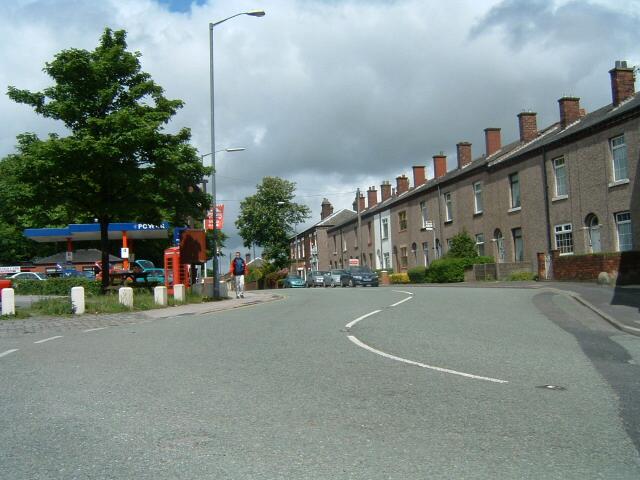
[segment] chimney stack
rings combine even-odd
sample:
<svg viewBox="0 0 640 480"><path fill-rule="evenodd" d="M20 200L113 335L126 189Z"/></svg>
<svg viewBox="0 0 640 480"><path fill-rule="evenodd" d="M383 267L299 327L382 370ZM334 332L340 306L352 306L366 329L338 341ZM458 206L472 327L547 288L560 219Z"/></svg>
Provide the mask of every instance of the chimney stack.
<svg viewBox="0 0 640 480"><path fill-rule="evenodd" d="M333 207L329 201L328 199L324 198L321 205L321 220L323 220L333 214Z"/></svg>
<svg viewBox="0 0 640 480"><path fill-rule="evenodd" d="M581 118L580 110L579 97L564 96L558 100L560 111L560 118L561 128L564 129L569 125L575 122Z"/></svg>
<svg viewBox="0 0 640 480"><path fill-rule="evenodd" d="M501 128L485 128L485 134L486 156L488 157L500 150L501 146Z"/></svg>
<svg viewBox="0 0 640 480"><path fill-rule="evenodd" d="M396 177L397 185L396 191L398 195L399 195L409 190L409 180L407 176L403 174L403 175Z"/></svg>
<svg viewBox="0 0 640 480"><path fill-rule="evenodd" d="M414 188L416 188L421 185L425 183L426 183L425 166L413 166L412 168L413 170Z"/></svg>
<svg viewBox="0 0 640 480"><path fill-rule="evenodd" d="M472 153L471 146L472 144L468 142L460 142L456 145L457 149L457 154L458 168L461 169L472 162Z"/></svg>
<svg viewBox="0 0 640 480"><path fill-rule="evenodd" d="M535 112L521 112L518 116L519 123L520 139L521 142L529 142L536 138L538 134L537 129L537 120Z"/></svg>
<svg viewBox="0 0 640 480"><path fill-rule="evenodd" d="M374 186L371 186L367 191L367 200L368 208L370 209L376 206L377 204L377 191Z"/></svg>
<svg viewBox="0 0 640 480"><path fill-rule="evenodd" d="M382 182L381 187L381 202L385 201L391 197L391 186L390 182L386 180Z"/></svg>
<svg viewBox="0 0 640 480"><path fill-rule="evenodd" d="M433 156L434 172L435 178L439 178L445 175L447 171L446 156L442 153Z"/></svg>
<svg viewBox="0 0 640 480"><path fill-rule="evenodd" d="M613 105L617 106L625 100L635 95L635 78L634 69L627 67L627 61L616 61L615 68L609 71L611 77L612 99Z"/></svg>
<svg viewBox="0 0 640 480"><path fill-rule="evenodd" d="M352 206L353 206L353 210L357 212L362 212L365 208L365 201L364 194L360 192L356 199L353 203Z"/></svg>

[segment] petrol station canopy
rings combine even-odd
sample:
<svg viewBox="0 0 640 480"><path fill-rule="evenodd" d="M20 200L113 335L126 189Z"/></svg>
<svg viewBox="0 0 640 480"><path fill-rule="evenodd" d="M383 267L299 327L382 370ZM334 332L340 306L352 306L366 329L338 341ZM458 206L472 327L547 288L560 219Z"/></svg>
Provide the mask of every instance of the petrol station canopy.
<svg viewBox="0 0 640 480"><path fill-rule="evenodd" d="M72 241L83 241L100 240L100 223L92 223L90 224L71 224L66 227L60 228L33 228L24 230L24 236L34 241L42 243ZM158 224L136 223L110 223L108 227L108 239L113 240L122 239L124 235L127 239L158 239L167 238L169 231L169 224L165 222Z"/></svg>

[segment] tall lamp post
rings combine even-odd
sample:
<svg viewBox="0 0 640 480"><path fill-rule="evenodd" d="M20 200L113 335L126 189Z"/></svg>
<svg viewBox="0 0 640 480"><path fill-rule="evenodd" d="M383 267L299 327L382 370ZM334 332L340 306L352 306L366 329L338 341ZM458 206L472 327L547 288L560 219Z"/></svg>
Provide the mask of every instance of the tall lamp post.
<svg viewBox="0 0 640 480"><path fill-rule="evenodd" d="M214 67L213 44L213 31L214 27L226 21L241 15L247 15L257 17L265 16L265 12L261 10L251 10L253 11L242 12L213 23L209 23L210 68L210 99L211 129L210 133L211 139L212 165L213 169L212 176L212 202L214 211L213 234L213 266L213 294L215 299L219 298L218 260L217 255L217 235L215 218L216 206L215 158L215 136L214 81Z"/></svg>

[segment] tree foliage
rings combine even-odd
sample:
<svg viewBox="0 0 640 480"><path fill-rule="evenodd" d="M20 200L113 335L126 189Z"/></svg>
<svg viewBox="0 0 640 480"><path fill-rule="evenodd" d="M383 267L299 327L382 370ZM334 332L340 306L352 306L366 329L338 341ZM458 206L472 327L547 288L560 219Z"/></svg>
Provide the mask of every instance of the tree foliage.
<svg viewBox="0 0 640 480"><path fill-rule="evenodd" d="M164 219L178 225L184 224L188 217L201 218L210 202L208 196L195 187L210 170L203 167L195 149L189 145L190 131L184 128L173 134L164 132L165 126L182 106L182 101L166 99L162 88L153 81L149 74L141 71L140 53L127 51L126 32L106 29L94 51L72 49L61 51L43 70L54 80L54 85L38 93L9 86L8 95L12 100L31 106L39 115L62 121L70 133L65 138L52 133L43 141L33 134L25 134L18 137L18 153L8 159L17 187L26 189L20 196L36 222L39 212L57 212L54 218L42 217L44 221L63 224L73 221L99 220L101 228L101 245L103 264L107 263L109 245L107 234L108 223L116 221L142 221L155 224ZM103 285L107 285L108 277L103 275Z"/></svg>
<svg viewBox="0 0 640 480"><path fill-rule="evenodd" d="M295 226L303 222L310 217L310 209L305 205L301 205L292 201L295 195L295 183L276 177L265 177L257 187L257 193L246 198L241 203L239 216L235 223L246 247L250 247L254 243L263 249L263 257L274 264L275 268L284 268L289 266L289 239L295 232Z"/></svg>
<svg viewBox="0 0 640 480"><path fill-rule="evenodd" d="M466 230L464 230L453 237L452 236L450 249L447 253L447 257L452 258L473 258L478 256L474 240L470 236Z"/></svg>

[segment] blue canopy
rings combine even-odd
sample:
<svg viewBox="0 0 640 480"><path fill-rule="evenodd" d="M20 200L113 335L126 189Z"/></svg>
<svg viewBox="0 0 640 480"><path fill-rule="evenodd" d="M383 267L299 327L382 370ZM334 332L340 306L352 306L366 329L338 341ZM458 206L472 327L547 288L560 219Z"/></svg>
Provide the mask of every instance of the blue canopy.
<svg viewBox="0 0 640 480"><path fill-rule="evenodd" d="M100 225L97 223L89 224L71 224L63 228L35 228L25 229L23 233L25 237L35 241L43 243L65 241L69 240L74 241L87 241L100 239ZM169 230L169 223L164 222L160 224L134 223L110 223L108 227L108 238L112 240L122 239L124 231L129 239L156 239L167 238Z"/></svg>

